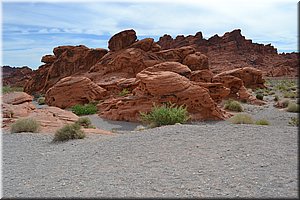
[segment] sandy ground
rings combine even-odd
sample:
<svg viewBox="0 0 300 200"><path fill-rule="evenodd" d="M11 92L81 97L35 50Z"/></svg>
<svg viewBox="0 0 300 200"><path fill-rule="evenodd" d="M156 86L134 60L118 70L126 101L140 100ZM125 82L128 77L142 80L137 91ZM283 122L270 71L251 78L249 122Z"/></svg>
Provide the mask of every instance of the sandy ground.
<svg viewBox="0 0 300 200"><path fill-rule="evenodd" d="M261 198L284 197L296 198L298 194L298 179L297 162L298 156L297 127L288 127L218 124L207 124L205 125L178 125L168 126L142 131L134 131L120 134L108 135L90 135L82 140L75 140L62 143L51 143L51 135L27 133L9 134L3 134L3 197L162 197L253 197Z"/></svg>
<svg viewBox="0 0 300 200"><path fill-rule="evenodd" d="M141 197L183 197L187 198L200 197L215 197L219 198L232 197L265 198L285 197L298 198L298 128L287 125L291 117L297 117L297 113L291 113L274 108L271 102L264 106L256 106L244 104L245 112L251 115L255 119L267 118L272 124L268 126L248 125L233 125L226 121L208 122L195 122L185 125L177 125L161 127L142 131L133 131L140 123L118 122L102 119L95 115L88 116L98 128L115 132L113 135L97 135L91 134L82 140L76 140L60 143L52 143L53 134L23 133L14 134L2 133L3 149L2 172L3 193L4 197Z"/></svg>

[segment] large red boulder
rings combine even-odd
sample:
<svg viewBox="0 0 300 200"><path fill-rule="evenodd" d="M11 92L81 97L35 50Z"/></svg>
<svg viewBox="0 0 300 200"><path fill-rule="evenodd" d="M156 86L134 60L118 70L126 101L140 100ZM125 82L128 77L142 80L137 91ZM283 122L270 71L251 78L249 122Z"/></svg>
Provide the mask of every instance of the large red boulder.
<svg viewBox="0 0 300 200"><path fill-rule="evenodd" d="M136 33L133 29L129 29L131 30L125 30L118 33L111 37L109 41L108 42L108 46L109 50L113 51L117 51L125 48L130 46L131 45L135 42L137 38Z"/></svg>
<svg viewBox="0 0 300 200"><path fill-rule="evenodd" d="M127 97L111 98L99 104L98 105L99 113L102 117L114 120L136 121L140 121L140 112L149 112L152 108L154 103L158 105L169 102L174 103L177 105L186 105L192 119L199 120L205 120L210 119L217 120L229 118L229 114L219 108L215 102L211 97L208 89L205 88L193 83L187 78L173 71L171 67L168 69L166 66L173 66L169 64L163 67L162 67L164 71L157 71L162 62L154 71L155 67L150 67L149 71L146 69L136 75L136 78L139 82L137 87L133 90L133 94Z"/></svg>
<svg viewBox="0 0 300 200"><path fill-rule="evenodd" d="M3 101L2 99L3 103L5 103L14 105L21 104L27 102L31 102L33 99L33 97L24 92L10 92L12 93L7 93L3 95Z"/></svg>
<svg viewBox="0 0 300 200"><path fill-rule="evenodd" d="M266 81L263 78L262 71L251 67L245 67L243 68L239 68L223 72L217 75L218 77L223 76L233 76L238 78L242 80L245 87L250 88L256 89L257 88L265 88L264 82Z"/></svg>
<svg viewBox="0 0 300 200"><path fill-rule="evenodd" d="M45 102L49 105L58 107L63 108L67 108L73 106L77 104L83 104L91 102L89 101L99 100L105 97L106 93L106 90L102 88L93 82L89 78L83 77L67 77L62 79L58 82L46 92L45 98Z"/></svg>
<svg viewBox="0 0 300 200"><path fill-rule="evenodd" d="M24 90L28 93L35 93L37 92L44 93L51 87L61 79L65 77L77 74L88 72L90 68L100 60L108 51L105 49L90 49L83 45L77 46L60 46L53 49L54 56L49 55L43 56L42 61L46 63L46 64L39 67L39 69L35 71L33 76L31 80L26 84Z"/></svg>
<svg viewBox="0 0 300 200"><path fill-rule="evenodd" d="M162 60L152 52L146 52L139 48L127 48L114 52L110 52L106 55L96 64L90 69L89 73L94 73L96 76L90 75L91 79L96 82L107 78L109 79L113 76L117 76L120 78L134 78L137 73L148 67L156 64L162 62Z"/></svg>
<svg viewBox="0 0 300 200"><path fill-rule="evenodd" d="M195 52L194 54L190 54L185 57L182 63L185 65L187 65L192 71L199 70L209 69L209 65L207 56L204 55L199 52Z"/></svg>

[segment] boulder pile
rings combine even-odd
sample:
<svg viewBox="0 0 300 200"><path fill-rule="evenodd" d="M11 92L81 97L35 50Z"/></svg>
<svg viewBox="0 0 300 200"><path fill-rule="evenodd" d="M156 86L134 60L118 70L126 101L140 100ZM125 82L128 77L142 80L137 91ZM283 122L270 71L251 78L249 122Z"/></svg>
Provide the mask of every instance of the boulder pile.
<svg viewBox="0 0 300 200"><path fill-rule="evenodd" d="M18 119L23 118L33 118L39 123L41 128L40 132L45 133L52 133L66 124L73 123L78 120L78 116L69 111L64 110L57 107L46 107L41 109L37 109L32 102L33 97L23 92L15 92L11 93L5 94L3 96L2 110L3 118L2 129L9 130L10 125Z"/></svg>
<svg viewBox="0 0 300 200"><path fill-rule="evenodd" d="M82 45L78 46L62 46L54 48L53 55L46 55L41 59L45 64L35 71L33 77L25 86L25 91L30 94L44 93L48 105L65 109L76 104L82 104L94 101L99 101L98 107L99 115L105 118L115 120L140 121L140 112L149 112L154 104L159 105L170 102L179 105L185 105L193 120L222 120L231 116L218 105L225 99L232 98L247 101L251 103L257 103L256 98L249 93L247 88L264 88L263 71L259 67L242 62L238 65L227 65L224 61L236 63L229 59L239 60L240 56L231 57L232 52L250 52L255 53L261 51L262 56L277 55L277 51L272 46L255 44L241 36L240 31L236 30L221 37L215 36L207 40L203 39L201 32L189 37L178 36L174 41L170 36L164 35L157 43L151 38L138 40L135 31L131 29L123 31L112 36L108 42L108 49L90 49ZM215 58L222 57L222 49L226 49L228 58L221 62L215 62ZM123 90L128 92L124 95L120 95ZM218 65L223 67L219 71Z"/></svg>

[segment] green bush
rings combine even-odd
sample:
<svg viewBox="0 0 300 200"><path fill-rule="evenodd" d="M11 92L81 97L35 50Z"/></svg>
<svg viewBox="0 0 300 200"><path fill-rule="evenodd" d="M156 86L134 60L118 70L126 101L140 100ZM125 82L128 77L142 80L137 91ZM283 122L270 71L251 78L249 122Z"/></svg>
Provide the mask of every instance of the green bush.
<svg viewBox="0 0 300 200"><path fill-rule="evenodd" d="M121 96L125 96L131 92L126 88L125 88L117 95Z"/></svg>
<svg viewBox="0 0 300 200"><path fill-rule="evenodd" d="M181 106L177 106L174 104L169 103L166 105L158 106L154 105L153 109L148 114L144 113L140 113L142 121L149 124L152 127L167 125L172 125L178 123L184 123L188 121L189 117L189 115L186 108L182 104Z"/></svg>
<svg viewBox="0 0 300 200"><path fill-rule="evenodd" d="M297 87L296 80L273 80L274 84L274 88L279 91L284 92L296 90Z"/></svg>
<svg viewBox="0 0 300 200"><path fill-rule="evenodd" d="M11 133L28 132L38 132L40 126L38 122L34 119L30 118L25 118L23 119L19 119L14 123L11 126Z"/></svg>
<svg viewBox="0 0 300 200"><path fill-rule="evenodd" d="M76 114L77 115L86 115L93 114L97 113L97 108L95 104L89 103L90 104L80 105L76 105L72 107L71 108L72 112Z"/></svg>
<svg viewBox="0 0 300 200"><path fill-rule="evenodd" d="M251 116L247 114L243 114L239 113L240 114L237 114L230 118L229 121L234 124L252 124L254 123L252 118Z"/></svg>
<svg viewBox="0 0 300 200"><path fill-rule="evenodd" d="M271 91L270 90L269 95L274 95L275 93L275 91Z"/></svg>
<svg viewBox="0 0 300 200"><path fill-rule="evenodd" d="M290 122L289 120L289 125L295 126L299 126L299 118L297 117L291 117Z"/></svg>
<svg viewBox="0 0 300 200"><path fill-rule="evenodd" d="M264 96L262 93L257 93L256 96L257 99L262 100L263 100Z"/></svg>
<svg viewBox="0 0 300 200"><path fill-rule="evenodd" d="M274 100L275 101L277 102L279 100L279 96L277 95L275 95Z"/></svg>
<svg viewBox="0 0 300 200"><path fill-rule="evenodd" d="M91 120L87 117L81 117L83 118L79 118L75 123L76 123L85 128L94 128L96 127L92 125Z"/></svg>
<svg viewBox="0 0 300 200"><path fill-rule="evenodd" d="M55 142L58 141L64 141L72 139L83 139L85 137L85 133L81 130L81 126L79 124L75 123L71 124L68 124L64 126L60 129L56 131L53 141Z"/></svg>
<svg viewBox="0 0 300 200"><path fill-rule="evenodd" d="M294 92L285 92L284 94L284 98L296 98L297 94Z"/></svg>
<svg viewBox="0 0 300 200"><path fill-rule="evenodd" d="M45 103L45 97L39 97L37 100L38 104L40 105L44 105Z"/></svg>
<svg viewBox="0 0 300 200"><path fill-rule="evenodd" d="M288 106L290 102L290 101L286 99L287 100L283 100L282 103L282 107L284 108L288 107Z"/></svg>
<svg viewBox="0 0 300 200"><path fill-rule="evenodd" d="M3 86L2 88L2 92L3 94L7 93L16 92L23 92L23 88L21 87L15 87L7 86Z"/></svg>
<svg viewBox="0 0 300 200"><path fill-rule="evenodd" d="M299 105L293 102L291 102L288 104L287 111L290 112L299 112Z"/></svg>
<svg viewBox="0 0 300 200"><path fill-rule="evenodd" d="M269 121L265 119L261 119L259 120L258 120L254 123L257 125L270 125Z"/></svg>
<svg viewBox="0 0 300 200"><path fill-rule="evenodd" d="M243 110L243 108L241 104L237 101L229 99L229 100L226 101L224 107L224 108L229 110L231 111L242 112Z"/></svg>

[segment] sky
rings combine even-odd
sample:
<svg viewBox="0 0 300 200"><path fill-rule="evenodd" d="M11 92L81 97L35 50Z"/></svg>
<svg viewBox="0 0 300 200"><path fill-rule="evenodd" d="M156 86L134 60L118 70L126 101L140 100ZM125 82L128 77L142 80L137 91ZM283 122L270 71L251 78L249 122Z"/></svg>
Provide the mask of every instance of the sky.
<svg viewBox="0 0 300 200"><path fill-rule="evenodd" d="M168 34L174 38L178 35L194 35L200 30L207 39L216 34L220 36L237 28L242 30L242 35L254 42L266 44L270 43L277 48L278 52L298 52L297 37L297 0L200 0L196 1L186 0L146 0L142 1L132 0L117 0L113 1L101 0L90 0L86 1L72 0L46 1L2 0L2 65L7 65L20 67L25 66L35 69L44 64L40 62L42 55L53 54L52 48L63 45L78 45L82 44L90 48L107 48L109 37L125 29L134 29L139 39L151 37L157 41L159 37Z"/></svg>

